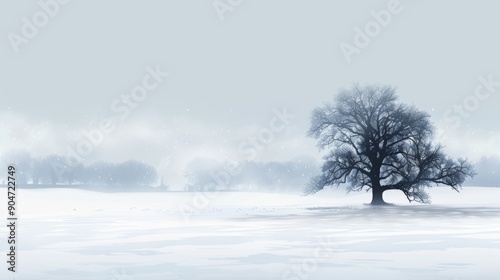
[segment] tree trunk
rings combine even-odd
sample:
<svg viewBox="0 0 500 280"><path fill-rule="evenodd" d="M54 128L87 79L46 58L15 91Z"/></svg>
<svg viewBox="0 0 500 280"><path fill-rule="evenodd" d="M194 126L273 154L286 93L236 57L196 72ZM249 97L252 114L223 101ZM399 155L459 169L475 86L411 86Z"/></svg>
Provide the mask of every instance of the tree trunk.
<svg viewBox="0 0 500 280"><path fill-rule="evenodd" d="M372 198L371 205L384 205L388 204L383 200L383 193L384 191L381 186L376 186L378 187L372 187Z"/></svg>

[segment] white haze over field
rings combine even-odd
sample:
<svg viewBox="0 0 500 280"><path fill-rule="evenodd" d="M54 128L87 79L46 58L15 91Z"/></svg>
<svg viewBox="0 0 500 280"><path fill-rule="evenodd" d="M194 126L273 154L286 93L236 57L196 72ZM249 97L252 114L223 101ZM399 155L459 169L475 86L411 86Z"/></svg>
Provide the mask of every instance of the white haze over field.
<svg viewBox="0 0 500 280"><path fill-rule="evenodd" d="M325 190L313 196L304 196L266 193L219 193L207 200L200 199L193 204L193 195L189 193L119 193L107 194L77 190L19 190L20 243L18 280L117 280L144 279L153 280L176 279L275 279L280 280L303 279L366 279L374 276L378 279L398 280L402 279L451 280L497 279L500 254L500 189L465 187L460 194L448 188L432 188L433 205L408 204L401 193L387 193L385 199L397 205L373 208L364 204L371 200L368 193L352 193L347 195L340 190ZM1 279L9 279L5 269L1 269L0 274ZM7 231L3 226L0 230L2 237ZM0 249L5 252L6 243L2 242ZM0 207L0 215L6 215L5 209ZM0 204L6 201L2 195Z"/></svg>

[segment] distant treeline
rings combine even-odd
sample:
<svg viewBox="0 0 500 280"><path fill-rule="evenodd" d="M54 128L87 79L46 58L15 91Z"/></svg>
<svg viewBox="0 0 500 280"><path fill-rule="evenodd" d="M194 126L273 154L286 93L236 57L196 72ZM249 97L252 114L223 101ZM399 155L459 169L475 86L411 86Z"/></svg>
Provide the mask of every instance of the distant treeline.
<svg viewBox="0 0 500 280"><path fill-rule="evenodd" d="M268 162L246 161L235 163L227 162L220 162L212 158L198 158L191 161L186 167L184 174L188 182L186 186L186 191L200 191L223 190L227 191L236 190L253 190L277 192L302 192L305 185L312 176L317 175L320 170L318 162L309 157L301 157L294 160L283 162Z"/></svg>
<svg viewBox="0 0 500 280"><path fill-rule="evenodd" d="M478 174L472 179L467 180L465 183L467 185L481 186L494 187L500 187L500 158L496 157L483 157L478 161L474 163L475 170Z"/></svg>
<svg viewBox="0 0 500 280"><path fill-rule="evenodd" d="M157 181L158 175L154 167L139 161L131 160L121 163L96 162L88 165L81 164L73 165L68 165L64 157L54 154L41 157L32 157L29 153L20 151L10 153L4 157L4 161L15 163L17 168L16 179L20 184L47 185L53 186L61 184L68 185L118 186L122 188L133 188L149 186Z"/></svg>
<svg viewBox="0 0 500 280"><path fill-rule="evenodd" d="M88 186L105 190L147 190L158 181L158 174L154 167L143 162L132 160L120 163L110 163L101 161L86 165L67 166L64 157L54 154L35 158L25 151L15 151L2 156L2 163L15 163L17 167L16 179L19 184L28 184L34 187L42 187L69 186L75 187ZM236 163L226 161L222 162L212 158L197 158L188 163L184 170L184 175L187 180L184 190L189 191L211 191L220 190L229 191L240 190L301 192L311 177L317 175L320 171L319 163L311 157L301 157L290 161L280 162L268 162L246 161ZM478 175L473 179L466 181L464 185L500 187L500 158L483 158L474 164ZM168 190L166 186L160 190L164 191Z"/></svg>

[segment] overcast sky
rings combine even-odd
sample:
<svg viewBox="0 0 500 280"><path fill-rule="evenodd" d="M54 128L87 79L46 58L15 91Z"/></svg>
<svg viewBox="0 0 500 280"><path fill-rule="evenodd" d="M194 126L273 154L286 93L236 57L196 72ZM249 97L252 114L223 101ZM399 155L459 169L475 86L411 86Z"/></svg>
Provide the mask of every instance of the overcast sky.
<svg viewBox="0 0 500 280"><path fill-rule="evenodd" d="M99 160L118 162L130 159L143 160L158 168L167 183L181 184L184 165L196 156L231 160L254 159L261 160L288 160L301 155L319 156L314 141L305 137L311 110L329 99L342 87L347 87L353 82L390 84L397 87L402 102L411 103L432 114L433 120L444 133L441 139L449 154L477 159L483 156L500 155L500 109L500 38L498 34L500 23L500 1L300 1L296 0L144 1L70 1L66 4L44 0L50 4L43 8L38 1L0 1L0 8L0 76L0 154L13 149L24 149L35 155L68 153L68 148L75 150L86 138L82 130L94 131L102 120L114 119L114 129L96 142L84 160L88 162Z"/></svg>

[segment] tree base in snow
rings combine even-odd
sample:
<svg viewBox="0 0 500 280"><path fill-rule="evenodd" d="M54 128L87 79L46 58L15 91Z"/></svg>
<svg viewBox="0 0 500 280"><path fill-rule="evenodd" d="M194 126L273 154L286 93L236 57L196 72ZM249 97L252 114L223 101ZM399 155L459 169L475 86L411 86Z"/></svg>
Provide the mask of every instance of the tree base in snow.
<svg viewBox="0 0 500 280"><path fill-rule="evenodd" d="M377 201L372 201L370 204L370 205L375 206L382 206L393 205L385 202L386 201L380 200L375 200Z"/></svg>

